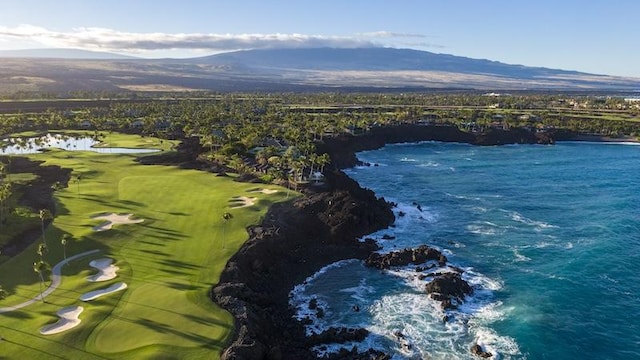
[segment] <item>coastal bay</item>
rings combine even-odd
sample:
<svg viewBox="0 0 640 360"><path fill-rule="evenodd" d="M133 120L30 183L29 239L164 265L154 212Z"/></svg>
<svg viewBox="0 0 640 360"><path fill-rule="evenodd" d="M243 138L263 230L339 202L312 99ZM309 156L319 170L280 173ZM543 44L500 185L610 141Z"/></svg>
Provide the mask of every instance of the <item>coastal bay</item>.
<svg viewBox="0 0 640 360"><path fill-rule="evenodd" d="M327 174L327 189L310 194L294 203L274 205L258 229L250 229L251 238L228 264L212 294L212 298L233 314L236 320L236 341L223 353L223 358L272 359L315 358L305 338L303 324L293 320L294 312L289 306L289 292L297 285L326 265L345 259L364 259L378 247L372 242L358 242L359 237L387 227L393 223L392 205L382 199L378 199L372 191L364 189L338 169L359 164L354 152L379 148L388 143L414 142L431 140L461 142L486 145L512 143L552 143L558 138L569 138L569 134L539 134L517 131L474 135L444 126L425 126L406 125L374 129L370 135L336 137L318 145L319 151L330 154L335 169Z"/></svg>

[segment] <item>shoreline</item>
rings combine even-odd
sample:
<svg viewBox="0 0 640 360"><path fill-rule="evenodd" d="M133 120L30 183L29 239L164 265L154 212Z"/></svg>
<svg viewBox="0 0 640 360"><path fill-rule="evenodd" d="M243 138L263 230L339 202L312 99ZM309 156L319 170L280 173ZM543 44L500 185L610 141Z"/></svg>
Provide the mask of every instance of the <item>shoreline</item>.
<svg viewBox="0 0 640 360"><path fill-rule="evenodd" d="M250 238L230 260L222 274L219 282L212 290L212 299L233 314L236 322L234 340L222 355L222 359L316 359L315 355L308 348L303 325L293 319L294 312L289 308L289 292L298 284L328 264L347 259L365 259L378 247L372 242L359 242L360 237L387 227L395 220L390 205L383 199L377 198L371 190L362 189L359 185L340 170L326 172L327 188L306 191L304 197L291 202L275 204L270 208L261 225L249 228Z"/></svg>
<svg viewBox="0 0 640 360"><path fill-rule="evenodd" d="M340 260L366 258L378 248L373 242L359 242L358 238L391 226L395 219L390 204L370 190L362 187L340 170L362 164L356 157L356 152L378 149L388 144L427 141L462 142L476 145L533 144L551 144L561 140L569 140L573 134L562 131L535 133L522 129L502 130L492 129L484 133L470 134L448 126L400 125L375 129L362 136L345 135L327 139L317 145L318 153L329 153L333 170L326 171L327 187L317 191L306 191L304 197L293 202L272 205L262 224L249 228L250 238L230 260L222 274L219 283L212 288L211 299L233 314L236 325L232 343L222 354L221 359L316 359L315 354L310 351L303 324L293 318L294 312L289 306L289 293L296 286L325 266Z"/></svg>
<svg viewBox="0 0 640 360"><path fill-rule="evenodd" d="M640 143L640 138L630 136L614 137L598 135L576 134L571 138L563 141L591 142L619 143Z"/></svg>

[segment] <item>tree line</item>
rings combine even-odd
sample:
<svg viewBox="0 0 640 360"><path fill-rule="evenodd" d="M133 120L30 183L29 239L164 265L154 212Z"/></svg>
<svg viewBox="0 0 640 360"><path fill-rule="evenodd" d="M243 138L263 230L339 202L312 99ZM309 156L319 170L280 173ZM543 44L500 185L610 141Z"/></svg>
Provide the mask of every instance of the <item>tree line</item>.
<svg viewBox="0 0 640 360"><path fill-rule="evenodd" d="M106 131L120 131L175 139L184 138L197 138L204 150L199 157L241 173L252 172L267 181L292 179L299 181L322 169L328 162L328 157L316 153L315 143L327 136L365 133L374 127L411 123L455 126L464 131L482 131L490 127L524 127L536 131L552 128L562 128L579 132L613 136L640 134L640 103L627 101L624 97L604 97L591 95L462 93L409 93L369 94L371 93L301 93L228 94L201 93L143 101L124 101L100 102L98 106L63 109L50 109L42 112L6 114L0 115L0 136L27 130L46 131L50 130L83 129L94 134Z"/></svg>

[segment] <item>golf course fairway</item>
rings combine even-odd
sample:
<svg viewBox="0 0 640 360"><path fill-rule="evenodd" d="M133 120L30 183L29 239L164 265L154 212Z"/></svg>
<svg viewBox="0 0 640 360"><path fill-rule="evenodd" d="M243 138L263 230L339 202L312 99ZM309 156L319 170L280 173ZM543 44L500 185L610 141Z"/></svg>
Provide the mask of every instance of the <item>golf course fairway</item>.
<svg viewBox="0 0 640 360"><path fill-rule="evenodd" d="M51 272L45 273L45 283L41 284L32 264L40 259L37 251L41 237L16 257L0 257L0 282L10 295L0 303L0 357L12 359L102 359L107 358L130 359L152 358L215 359L233 334L233 317L209 299L208 294L229 259L248 238L246 227L260 222L271 203L285 200L287 190L271 185L241 183L203 171L181 169L173 166L142 165L135 161L139 155L56 150L27 156L48 165L57 165L72 171L68 186L55 192L56 217L44 234L49 251L42 258L53 267L67 257L93 250L100 250L72 260L61 268L61 284L43 301L39 298L41 286L49 287ZM113 133L106 138L110 146L155 148L170 151L176 144L166 140ZM52 335L42 335L38 330L59 320L58 310L78 305L84 308L75 327ZM117 269L115 278L102 282L88 281L97 271L89 262L106 258L111 260ZM115 223L109 230L97 231L93 229L105 221L94 217L112 213L121 215L130 214L135 223ZM121 282L127 285L125 289L85 302L78 300L82 295ZM255 197L250 206L234 207L233 198ZM32 299L39 300L12 312L5 309ZM61 241L64 233L73 236L64 249ZM254 191L257 187L275 191Z"/></svg>

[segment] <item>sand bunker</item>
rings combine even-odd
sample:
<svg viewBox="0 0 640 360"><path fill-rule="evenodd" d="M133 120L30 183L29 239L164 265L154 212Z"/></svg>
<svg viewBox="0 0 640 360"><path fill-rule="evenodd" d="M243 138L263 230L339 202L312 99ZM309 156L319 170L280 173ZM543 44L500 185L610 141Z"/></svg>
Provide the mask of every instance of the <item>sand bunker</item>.
<svg viewBox="0 0 640 360"><path fill-rule="evenodd" d="M95 282L99 282L111 280L117 276L117 272L120 268L112 264L114 259L106 258L101 259L93 260L88 264L92 267L96 268L98 271L98 273L94 275L87 277L88 281Z"/></svg>
<svg viewBox="0 0 640 360"><path fill-rule="evenodd" d="M252 198L241 196L235 196L229 201L231 206L231 208L239 208L248 207L254 205L257 198Z"/></svg>
<svg viewBox="0 0 640 360"><path fill-rule="evenodd" d="M265 194L271 194L276 193L279 191L275 189L255 189L253 190L248 191L251 192L257 192Z"/></svg>
<svg viewBox="0 0 640 360"><path fill-rule="evenodd" d="M80 313L85 309L81 306L73 306L69 307L63 308L56 313L60 318L56 323L45 326L40 329L40 333L44 335L51 335L59 333L68 330L77 326L81 321L79 318Z"/></svg>
<svg viewBox="0 0 640 360"><path fill-rule="evenodd" d="M103 231L110 230L114 224L127 224L140 223L144 221L144 219L131 219L132 214L125 214L121 215L114 213L107 214L91 217L94 219L99 219L106 220L105 222L99 225L93 227L93 231Z"/></svg>
<svg viewBox="0 0 640 360"><path fill-rule="evenodd" d="M127 289L127 283L121 282L112 285L108 287L101 289L85 293L78 298L82 301L90 301L101 297L107 295L120 291Z"/></svg>

